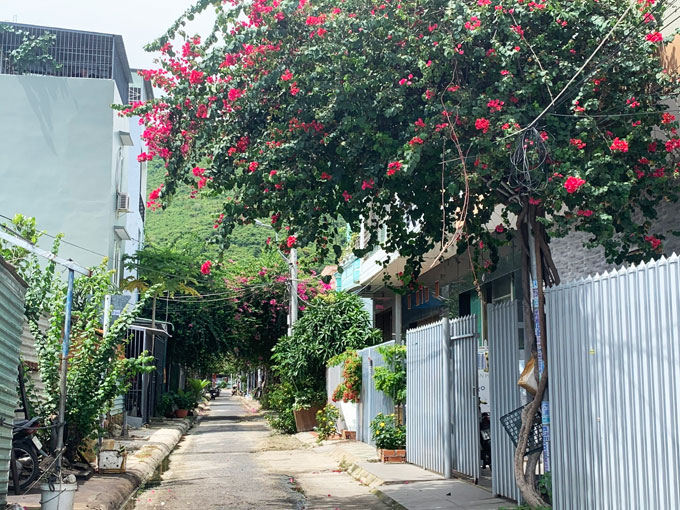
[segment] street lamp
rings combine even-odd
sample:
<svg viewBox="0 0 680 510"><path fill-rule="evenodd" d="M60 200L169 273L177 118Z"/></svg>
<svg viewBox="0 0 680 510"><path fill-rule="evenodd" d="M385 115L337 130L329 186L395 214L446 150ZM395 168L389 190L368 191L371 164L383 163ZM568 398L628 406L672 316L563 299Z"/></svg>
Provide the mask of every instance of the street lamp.
<svg viewBox="0 0 680 510"><path fill-rule="evenodd" d="M278 248L278 232L270 225L264 223L259 220L255 219L256 226L267 228L274 230L276 243L277 243L277 250L283 259L285 260L289 267L290 275L290 298L289 313L288 336L292 334L293 327L298 318L298 305L297 282L297 248L291 247L290 251L290 258L286 257Z"/></svg>

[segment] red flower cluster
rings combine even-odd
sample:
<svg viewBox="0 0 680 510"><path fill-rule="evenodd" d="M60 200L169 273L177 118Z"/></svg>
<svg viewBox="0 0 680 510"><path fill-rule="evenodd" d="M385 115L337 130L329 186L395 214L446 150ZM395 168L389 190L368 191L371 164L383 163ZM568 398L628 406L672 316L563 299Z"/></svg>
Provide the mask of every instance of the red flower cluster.
<svg viewBox="0 0 680 510"><path fill-rule="evenodd" d="M287 68L283 75L282 73L281 79L284 81L288 81L292 79L293 77L293 76L292 72L288 69Z"/></svg>
<svg viewBox="0 0 680 510"><path fill-rule="evenodd" d="M680 149L680 139L676 138L672 139L671 139L666 142L665 147L667 152L671 152L676 149Z"/></svg>
<svg viewBox="0 0 680 510"><path fill-rule="evenodd" d="M654 236L644 236L644 240L650 244L654 250L658 249L658 248L661 244L661 240L658 238Z"/></svg>
<svg viewBox="0 0 680 510"><path fill-rule="evenodd" d="M593 211L588 209L582 209L576 212L578 216L589 217L593 215Z"/></svg>
<svg viewBox="0 0 680 510"><path fill-rule="evenodd" d="M568 193L572 194L576 192L581 186L585 184L586 181L580 178L571 176L566 179L564 183L564 187Z"/></svg>
<svg viewBox="0 0 680 510"><path fill-rule="evenodd" d="M488 106L492 112L495 111L501 111L502 107L503 107L504 103L503 101L496 99L492 99L494 100L489 100L487 104L487 108Z"/></svg>
<svg viewBox="0 0 680 510"><path fill-rule="evenodd" d="M416 136L417 137L413 137L409 142L410 145L421 144L425 143L424 142L421 138Z"/></svg>
<svg viewBox="0 0 680 510"><path fill-rule="evenodd" d="M372 189L374 186L374 179L370 178L372 179L364 180L363 180L361 188L363 189L361 190Z"/></svg>
<svg viewBox="0 0 680 510"><path fill-rule="evenodd" d="M296 236L288 236L286 242L286 244L288 248L292 248L296 243L297 239Z"/></svg>
<svg viewBox="0 0 680 510"><path fill-rule="evenodd" d="M489 128L490 124L489 120L485 118L477 118L475 122L475 127L477 130L481 130L483 133L487 133Z"/></svg>
<svg viewBox="0 0 680 510"><path fill-rule="evenodd" d="M629 146L628 147L628 143L626 140L622 140L618 137L615 137L610 147L612 151L628 152Z"/></svg>
<svg viewBox="0 0 680 510"><path fill-rule="evenodd" d="M586 147L586 143L585 143L580 139L576 139L572 138L571 140L570 138L570 144L578 148L578 149L582 149Z"/></svg>
<svg viewBox="0 0 680 510"><path fill-rule="evenodd" d="M251 173L252 173L256 171L259 165L260 164L256 161L253 161L249 164L248 169Z"/></svg>
<svg viewBox="0 0 680 510"><path fill-rule="evenodd" d="M402 168L402 163L398 161L393 161L395 162L390 162L388 165L387 175L389 176L393 175Z"/></svg>
<svg viewBox="0 0 680 510"><path fill-rule="evenodd" d="M653 43L661 42L663 39L663 35L659 32L654 32L646 35L646 40Z"/></svg>
<svg viewBox="0 0 680 510"><path fill-rule="evenodd" d="M200 269L201 273L205 275L209 275L211 271L212 262L209 260L205 262L204 262L201 267Z"/></svg>
<svg viewBox="0 0 680 510"><path fill-rule="evenodd" d="M662 123L664 124L668 124L672 123L676 119L675 115L668 113L664 113L662 116Z"/></svg>
<svg viewBox="0 0 680 510"><path fill-rule="evenodd" d="M472 16L469 21L465 22L464 26L465 26L466 29L473 31L478 28L481 24L481 22L478 17Z"/></svg>

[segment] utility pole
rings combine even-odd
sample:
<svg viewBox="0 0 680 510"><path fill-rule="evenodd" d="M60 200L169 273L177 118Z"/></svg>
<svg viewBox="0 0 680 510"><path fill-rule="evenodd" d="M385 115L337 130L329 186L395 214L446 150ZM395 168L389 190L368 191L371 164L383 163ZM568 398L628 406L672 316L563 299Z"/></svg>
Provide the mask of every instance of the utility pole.
<svg viewBox="0 0 680 510"><path fill-rule="evenodd" d="M298 275L297 266L297 248L291 248L290 255L288 261L290 269L291 286L290 309L290 321L288 334L291 335L293 330L294 325L298 318L298 290L297 279Z"/></svg>

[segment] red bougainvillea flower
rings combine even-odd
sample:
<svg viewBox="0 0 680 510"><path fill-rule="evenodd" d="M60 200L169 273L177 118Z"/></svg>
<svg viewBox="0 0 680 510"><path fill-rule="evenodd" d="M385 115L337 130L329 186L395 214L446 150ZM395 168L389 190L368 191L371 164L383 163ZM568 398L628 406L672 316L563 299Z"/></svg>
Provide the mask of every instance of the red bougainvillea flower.
<svg viewBox="0 0 680 510"><path fill-rule="evenodd" d="M593 215L593 211L588 209L582 209L576 212L578 216L589 217Z"/></svg>
<svg viewBox="0 0 680 510"><path fill-rule="evenodd" d="M504 226L502 224L498 224L495 228L495 232L499 233L503 233L504 231Z"/></svg>
<svg viewBox="0 0 680 510"><path fill-rule="evenodd" d="M194 167L192 170L194 176L199 177L203 176L206 169L198 167Z"/></svg>
<svg viewBox="0 0 680 510"><path fill-rule="evenodd" d="M570 144L578 148L578 149L582 149L586 147L586 143L585 143L580 139L576 139L572 138L571 140L570 138Z"/></svg>
<svg viewBox="0 0 680 510"><path fill-rule="evenodd" d="M297 82L293 82L290 87L290 91L291 95L296 96L300 91L300 90L297 86Z"/></svg>
<svg viewBox="0 0 680 510"><path fill-rule="evenodd" d="M418 118L416 122L413 124L417 127L424 128L426 125L423 120L422 118Z"/></svg>
<svg viewBox="0 0 680 510"><path fill-rule="evenodd" d="M488 129L489 129L490 123L488 119L484 118L477 118L475 122L475 127L477 130L481 130L483 133L487 133Z"/></svg>
<svg viewBox="0 0 680 510"><path fill-rule="evenodd" d="M534 205L538 205L541 203L541 199L537 199L533 197L529 197L529 204Z"/></svg>
<svg viewBox="0 0 680 510"><path fill-rule="evenodd" d="M228 94L228 98L230 101L234 101L239 98L244 94L244 90L239 89L235 88L233 88L229 90Z"/></svg>
<svg viewBox="0 0 680 510"><path fill-rule="evenodd" d="M159 198L161 190L162 190L163 184L161 184L161 186L151 191L148 196L149 200L156 200Z"/></svg>
<svg viewBox="0 0 680 510"><path fill-rule="evenodd" d="M627 140L622 140L618 137L615 137L610 147L611 151L628 152L629 147L628 144Z"/></svg>
<svg viewBox="0 0 680 510"><path fill-rule="evenodd" d="M260 164L256 161L254 161L250 163L248 168L251 173L256 171L259 165Z"/></svg>
<svg viewBox="0 0 680 510"><path fill-rule="evenodd" d="M676 149L680 149L680 139L676 138L672 138L666 142L665 147L667 152L671 152Z"/></svg>
<svg viewBox="0 0 680 510"><path fill-rule="evenodd" d="M189 76L189 80L191 84L198 84L202 83L204 75L203 71L195 70L196 69L192 70Z"/></svg>
<svg viewBox="0 0 680 510"><path fill-rule="evenodd" d="M654 236L644 236L644 240L650 244L655 251L661 244L661 240L658 238Z"/></svg>
<svg viewBox="0 0 680 510"><path fill-rule="evenodd" d="M488 100L487 107L489 107L492 112L495 111L501 111L502 108L504 104L504 102L500 100L496 99Z"/></svg>
<svg viewBox="0 0 680 510"><path fill-rule="evenodd" d="M646 40L653 43L661 42L663 39L663 35L659 32L654 32L646 35Z"/></svg>
<svg viewBox="0 0 680 510"><path fill-rule="evenodd" d="M402 168L402 163L398 161L393 161L395 162L390 162L388 165L387 175L389 176L393 175Z"/></svg>
<svg viewBox="0 0 680 510"><path fill-rule="evenodd" d="M413 137L409 142L410 145L421 144L425 143L424 142L420 137Z"/></svg>
<svg viewBox="0 0 680 510"><path fill-rule="evenodd" d="M297 240L296 236L288 236L286 242L288 248L292 248L295 244Z"/></svg>
<svg viewBox="0 0 680 510"><path fill-rule="evenodd" d="M361 190L372 189L374 186L374 179L370 178L372 179L364 180L363 180L361 188L363 189Z"/></svg>
<svg viewBox="0 0 680 510"><path fill-rule="evenodd" d="M292 72L288 69L286 69L286 71L282 74L281 79L284 81L288 81L292 79L293 77L293 76Z"/></svg>
<svg viewBox="0 0 680 510"><path fill-rule="evenodd" d="M343 191L342 195L345 201L348 202L352 197L352 195L346 190L344 191Z"/></svg>
<svg viewBox="0 0 680 510"><path fill-rule="evenodd" d="M630 108L635 108L641 104L635 99L637 98L634 97L629 98L631 99L626 100L627 106L628 104Z"/></svg>
<svg viewBox="0 0 680 510"><path fill-rule="evenodd" d="M510 27L512 31L513 31L519 35L522 36L524 35L524 31L520 25L514 25Z"/></svg>
<svg viewBox="0 0 680 510"><path fill-rule="evenodd" d="M582 179L577 177L569 176L564 183L564 187L568 193L572 194L576 192L582 185L584 185L586 181Z"/></svg>
<svg viewBox="0 0 680 510"><path fill-rule="evenodd" d="M668 113L664 113L662 116L662 123L664 124L668 124L672 123L676 119L675 115Z"/></svg>
<svg viewBox="0 0 680 510"><path fill-rule="evenodd" d="M321 180L329 180L333 177L332 176L325 172L322 172L321 176L320 177Z"/></svg>
<svg viewBox="0 0 680 510"><path fill-rule="evenodd" d="M201 273L205 275L209 275L211 272L212 262L208 259L207 261L203 263L200 269Z"/></svg>

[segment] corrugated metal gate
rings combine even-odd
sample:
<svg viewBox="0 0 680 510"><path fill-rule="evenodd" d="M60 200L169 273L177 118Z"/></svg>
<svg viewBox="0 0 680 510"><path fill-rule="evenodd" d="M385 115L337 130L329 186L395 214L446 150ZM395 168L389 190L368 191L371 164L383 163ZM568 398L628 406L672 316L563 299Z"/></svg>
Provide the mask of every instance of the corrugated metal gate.
<svg viewBox="0 0 680 510"><path fill-rule="evenodd" d="M442 321L407 331L407 399L406 412L407 434L407 461L433 471L444 473L446 463L445 434L451 421L452 468L475 479L479 479L479 418L477 388L477 348L475 315L450 321L449 353L451 364L445 368L443 345L444 325ZM445 416L446 398L451 399L451 416ZM445 387L445 380L451 381L449 388ZM448 378L444 374L445 369L449 371Z"/></svg>
<svg viewBox="0 0 680 510"><path fill-rule="evenodd" d="M521 304L516 301L509 301L501 304L487 306L488 322L490 378L491 468L493 493L518 501L521 495L515 483L514 468L514 445L500 423L500 417L521 406L519 387L516 384L519 377L519 340L520 330L524 325L517 320Z"/></svg>
<svg viewBox="0 0 680 510"><path fill-rule="evenodd" d="M373 445L375 444L371 438L370 423L376 415L380 413L389 414L394 413L394 404L391 398L383 392L376 389L373 380L374 367L386 365L378 350L379 347L393 345L395 341L390 341L377 345L359 350L358 353L362 360L362 386L359 409L359 415L357 431L357 439L363 442Z"/></svg>
<svg viewBox="0 0 680 510"><path fill-rule="evenodd" d="M680 428L680 260L675 254L669 258L557 286L546 291L546 304L551 411L553 508L560 510L584 509L601 510L632 508L667 510L680 508Z"/></svg>
<svg viewBox="0 0 680 510"><path fill-rule="evenodd" d="M342 364L326 368L326 386L327 402L333 404L338 409L340 416L336 424L338 431L346 429L345 423L342 414L340 403L332 401L332 397L337 387L342 381L342 375L343 366ZM362 388L364 384L363 377L362 378Z"/></svg>
<svg viewBox="0 0 680 510"><path fill-rule="evenodd" d="M443 331L442 321L432 324L408 330L406 334L407 350L407 395L406 412L407 434L406 446L408 462L412 463L439 473L444 472L444 389L441 383L443 379L443 365L441 344Z"/></svg>
<svg viewBox="0 0 680 510"><path fill-rule="evenodd" d="M0 507L4 508L6 502L12 434L11 426L18 400L16 389L17 384L19 355L21 344L22 327L24 319L24 297L26 285L10 266L0 257L0 417L6 425L0 427Z"/></svg>

